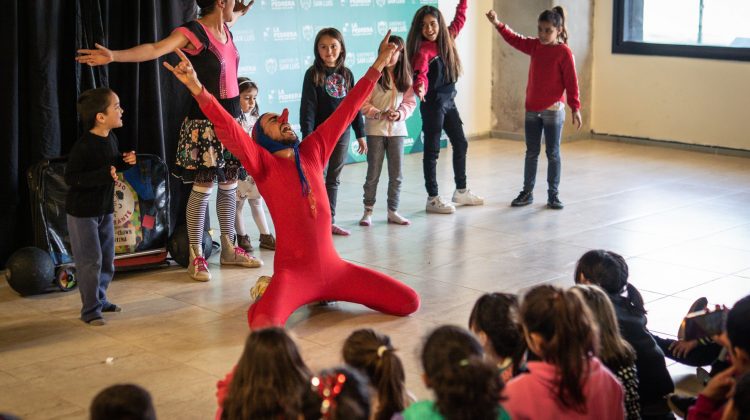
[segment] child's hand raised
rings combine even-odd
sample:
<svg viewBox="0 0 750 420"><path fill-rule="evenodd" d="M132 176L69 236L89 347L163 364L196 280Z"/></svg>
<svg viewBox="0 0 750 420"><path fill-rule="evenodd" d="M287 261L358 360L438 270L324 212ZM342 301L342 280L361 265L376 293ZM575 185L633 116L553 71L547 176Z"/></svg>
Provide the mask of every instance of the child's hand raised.
<svg viewBox="0 0 750 420"><path fill-rule="evenodd" d="M494 10L490 10L490 11L486 13L486 17L488 18L489 22L496 26L500 24L500 22L495 11Z"/></svg>
<svg viewBox="0 0 750 420"><path fill-rule="evenodd" d="M130 151L122 154L122 158L124 162L130 165L134 165L136 162L136 155L134 151Z"/></svg>
<svg viewBox="0 0 750 420"><path fill-rule="evenodd" d="M110 174L114 181L117 181L118 179L116 168L113 166L111 166L110 169Z"/></svg>
<svg viewBox="0 0 750 420"><path fill-rule="evenodd" d="M198 78L196 73L189 60L179 48L175 48L174 52L179 56L181 61L174 67L165 61L163 63L164 67L171 71L177 78L181 82L188 88L193 95L199 95L202 89L202 85Z"/></svg>

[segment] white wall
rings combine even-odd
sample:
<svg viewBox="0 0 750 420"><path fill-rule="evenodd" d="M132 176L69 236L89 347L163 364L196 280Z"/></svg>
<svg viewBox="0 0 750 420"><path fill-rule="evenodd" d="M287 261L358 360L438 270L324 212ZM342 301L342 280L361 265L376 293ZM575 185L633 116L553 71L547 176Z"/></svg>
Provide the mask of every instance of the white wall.
<svg viewBox="0 0 750 420"><path fill-rule="evenodd" d="M457 48L463 64L464 73L457 83L457 106L461 115L467 137L487 135L491 128L491 105L492 83L491 67L493 34L491 25L489 25L484 15L492 6L492 0L468 0L467 22L457 38ZM453 18L458 0L439 0L439 8L449 23Z"/></svg>
<svg viewBox="0 0 750 420"><path fill-rule="evenodd" d="M596 1L594 15L594 54L592 124L593 132L717 146L750 150L750 131L746 127L750 116L750 62L745 62L615 54L611 54L612 32L612 1Z"/></svg>

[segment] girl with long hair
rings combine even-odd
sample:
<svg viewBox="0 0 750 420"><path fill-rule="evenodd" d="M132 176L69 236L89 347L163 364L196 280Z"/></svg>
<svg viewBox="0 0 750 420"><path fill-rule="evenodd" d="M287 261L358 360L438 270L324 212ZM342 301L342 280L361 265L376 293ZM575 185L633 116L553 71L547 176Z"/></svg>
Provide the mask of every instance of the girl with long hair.
<svg viewBox="0 0 750 420"><path fill-rule="evenodd" d="M308 391L312 374L301 358L296 345L283 329L274 327L254 331L248 336L244 350L235 369L223 380L218 383L217 398L220 408L216 418L229 420L238 419L296 419L303 411L302 403L304 395Z"/></svg>
<svg viewBox="0 0 750 420"><path fill-rule="evenodd" d="M525 296L521 305L520 314L528 347L541 361L529 361L527 365L529 372L510 381L506 388L507 400L504 404L513 418L602 419L624 419L623 389L615 377L597 358L598 342L597 328L587 307L577 294L549 285L533 287Z"/></svg>
<svg viewBox="0 0 750 420"><path fill-rule="evenodd" d="M632 346L621 336L614 308L606 293L599 286L579 284L571 288L587 305L598 325L600 345L599 358L610 371L615 374L622 385L625 392L625 407L628 420L637 420L641 418L640 410L639 384L635 362L636 354Z"/></svg>
<svg viewBox="0 0 750 420"><path fill-rule="evenodd" d="M304 76L300 109L300 122L303 141L310 134L333 113L354 86L354 77L350 69L345 65L346 49L343 37L340 31L334 28L323 28L317 34L314 43L314 61ZM350 235L350 231L335 224L337 196L341 173L349 150L349 132L348 127L341 136L329 158L325 176L325 183L332 216L332 234L346 236ZM354 130L358 143L358 154L367 153L367 146L365 139L364 121L361 112L358 112L352 121L351 126Z"/></svg>
<svg viewBox="0 0 750 420"><path fill-rule="evenodd" d="M362 108L365 119L365 129L367 136L367 157L368 167L364 190L364 212L359 224L363 226L370 226L377 188L384 157L387 157L389 181L388 185L387 222L406 226L411 222L397 212L399 203L401 182L403 177L402 167L404 140L408 134L405 120L411 116L416 105L415 95L412 86L412 73L410 63L401 52L404 46L404 39L393 34L388 41L400 47L384 70L383 75Z"/></svg>
<svg viewBox="0 0 750 420"><path fill-rule="evenodd" d="M466 173L466 158L468 143L463 130L463 125L455 103L456 83L463 68L456 48L455 39L466 22L467 0L460 0L453 20L448 26L444 17L438 8L427 5L418 9L413 18L407 39L406 53L415 73L414 90L421 101L420 106L424 147L423 168L427 193L426 211L445 214L455 212L455 207L451 201L464 205L482 205L485 200L467 188ZM440 139L443 129L446 133L453 148L453 168L456 190L450 202L438 195L436 165L440 150Z"/></svg>

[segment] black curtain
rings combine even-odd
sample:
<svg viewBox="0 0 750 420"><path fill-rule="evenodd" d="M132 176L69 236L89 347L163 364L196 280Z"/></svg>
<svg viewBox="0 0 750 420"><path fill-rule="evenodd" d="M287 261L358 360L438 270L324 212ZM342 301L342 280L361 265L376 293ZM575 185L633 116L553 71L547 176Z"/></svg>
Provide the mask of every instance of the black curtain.
<svg viewBox="0 0 750 420"><path fill-rule="evenodd" d="M94 87L109 86L119 95L124 111L124 127L116 131L122 148L158 155L172 168L180 123L191 100L187 92L161 65L164 59L176 62L174 54L143 63L112 63L107 66L92 68L77 64L74 59L77 48L92 48L98 43L112 49L125 49L136 45L160 40L181 24L195 18L195 0L8 0L0 16L0 37L6 44L0 69L0 129L2 133L0 143L0 265L4 265L7 258L15 249L32 244L31 214L26 176L27 168L41 160L65 155L81 133L76 114L76 98L80 92ZM172 203L181 203L179 184L173 182ZM181 217L176 205L172 211L173 222Z"/></svg>

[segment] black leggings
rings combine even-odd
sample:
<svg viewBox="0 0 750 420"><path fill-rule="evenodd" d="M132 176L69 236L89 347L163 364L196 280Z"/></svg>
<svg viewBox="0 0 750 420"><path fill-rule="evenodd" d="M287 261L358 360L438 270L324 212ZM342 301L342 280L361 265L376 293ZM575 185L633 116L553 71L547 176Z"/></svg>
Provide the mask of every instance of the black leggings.
<svg viewBox="0 0 750 420"><path fill-rule="evenodd" d="M466 158L468 143L463 130L463 124L455 104L447 109L439 104L431 105L426 101L420 107L422 122L422 129L424 136L424 144L423 167L425 182L425 186L429 196L433 197L438 195L438 187L436 173L436 165L440 150L440 138L444 129L453 148L453 166L456 189L466 189Z"/></svg>

